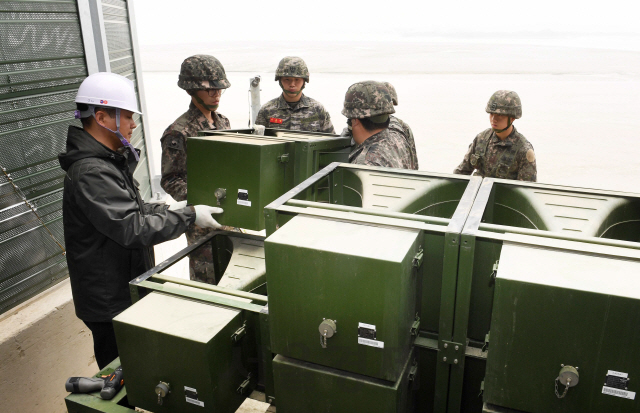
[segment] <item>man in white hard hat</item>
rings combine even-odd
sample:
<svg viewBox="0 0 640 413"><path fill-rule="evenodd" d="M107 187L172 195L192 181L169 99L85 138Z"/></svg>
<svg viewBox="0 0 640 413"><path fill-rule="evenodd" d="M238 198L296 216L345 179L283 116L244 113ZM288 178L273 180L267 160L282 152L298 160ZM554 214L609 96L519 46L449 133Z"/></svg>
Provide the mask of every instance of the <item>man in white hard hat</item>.
<svg viewBox="0 0 640 413"><path fill-rule="evenodd" d="M76 117L81 119L83 127L69 126L65 152L59 155L60 166L66 171L63 196L63 220L67 260L76 314L92 330L96 360L101 369L118 356L112 319L131 304L128 285L129 281L155 266L152 246L178 237L194 222L201 227L218 228L219 224L212 218L211 213L221 213L221 209L203 205L191 206L181 205L175 209L162 205L145 203L139 194L133 174L139 159L138 151L129 143L135 126L134 113L140 114L133 83L125 77L110 73L96 73L83 80L75 100L77 106Z"/></svg>

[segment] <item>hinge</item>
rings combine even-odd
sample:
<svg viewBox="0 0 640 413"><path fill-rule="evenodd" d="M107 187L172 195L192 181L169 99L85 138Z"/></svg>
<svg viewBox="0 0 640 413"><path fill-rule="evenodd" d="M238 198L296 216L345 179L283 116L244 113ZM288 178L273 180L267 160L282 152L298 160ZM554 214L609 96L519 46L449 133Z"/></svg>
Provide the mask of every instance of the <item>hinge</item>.
<svg viewBox="0 0 640 413"><path fill-rule="evenodd" d="M251 373L249 373L247 377L240 385L237 389L236 391L237 393L242 395L245 392L249 385L251 380Z"/></svg>
<svg viewBox="0 0 640 413"><path fill-rule="evenodd" d="M422 265L423 259L423 248L421 247L419 247L418 253L415 255L412 261L412 263L413 267L418 268Z"/></svg>
<svg viewBox="0 0 640 413"><path fill-rule="evenodd" d="M246 335L246 322L245 324L237 330L232 334L231 338L233 342L237 342Z"/></svg>
<svg viewBox="0 0 640 413"><path fill-rule="evenodd" d="M412 336L417 336L419 332L420 322L420 318L417 314L413 323L411 329L410 327L410 332Z"/></svg>
<svg viewBox="0 0 640 413"><path fill-rule="evenodd" d="M289 154L285 154L278 156L278 158L277 158L280 163L287 163L289 160Z"/></svg>

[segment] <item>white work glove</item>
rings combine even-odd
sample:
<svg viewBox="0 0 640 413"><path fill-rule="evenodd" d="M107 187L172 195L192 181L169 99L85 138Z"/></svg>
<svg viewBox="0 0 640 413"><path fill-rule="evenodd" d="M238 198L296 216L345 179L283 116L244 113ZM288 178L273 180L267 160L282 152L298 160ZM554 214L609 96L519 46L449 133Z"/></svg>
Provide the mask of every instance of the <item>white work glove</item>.
<svg viewBox="0 0 640 413"><path fill-rule="evenodd" d="M219 214L223 212L222 208L213 207L205 205L195 205L194 207L196 214L195 224L200 227L205 228L209 228L218 229L222 227L210 214Z"/></svg>
<svg viewBox="0 0 640 413"><path fill-rule="evenodd" d="M265 130L265 126L261 125L254 125L254 129L253 134L256 135L264 135Z"/></svg>
<svg viewBox="0 0 640 413"><path fill-rule="evenodd" d="M174 211L177 210L185 208L187 206L187 202L186 200L184 201L177 202L169 206L168 210Z"/></svg>

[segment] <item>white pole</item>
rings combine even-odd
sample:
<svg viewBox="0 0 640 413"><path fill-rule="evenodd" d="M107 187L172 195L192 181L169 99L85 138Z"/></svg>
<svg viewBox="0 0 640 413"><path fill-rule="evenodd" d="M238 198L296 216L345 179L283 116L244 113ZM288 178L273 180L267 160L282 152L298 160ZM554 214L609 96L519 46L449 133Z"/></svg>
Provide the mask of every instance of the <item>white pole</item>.
<svg viewBox="0 0 640 413"><path fill-rule="evenodd" d="M249 91L250 99L250 116L249 127L252 128L255 126L255 121L258 113L261 107L260 100L260 75L250 78L250 87Z"/></svg>

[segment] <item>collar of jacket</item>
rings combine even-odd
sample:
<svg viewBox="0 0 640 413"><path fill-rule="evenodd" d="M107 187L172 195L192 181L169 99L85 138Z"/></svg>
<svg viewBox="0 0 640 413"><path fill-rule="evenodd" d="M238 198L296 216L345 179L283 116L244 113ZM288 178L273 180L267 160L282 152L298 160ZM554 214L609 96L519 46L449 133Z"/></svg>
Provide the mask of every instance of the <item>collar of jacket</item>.
<svg viewBox="0 0 640 413"><path fill-rule="evenodd" d="M297 110L302 108L306 108L310 106L310 101L303 92L301 98L298 102L298 105L294 108L296 109L291 109L288 103L284 98L283 93L285 92L282 92L279 97L278 100L278 104L277 108L280 109L286 109Z"/></svg>
<svg viewBox="0 0 640 413"><path fill-rule="evenodd" d="M204 130L217 129L217 121L218 115L217 111L212 111L212 117L213 121L211 124L207 119L192 101L191 101L188 112L191 118L194 119L201 128L199 129Z"/></svg>
<svg viewBox="0 0 640 413"><path fill-rule="evenodd" d="M502 140L493 132L492 140L495 145L500 146L512 146L519 138L518 134L514 125L511 133L503 140Z"/></svg>
<svg viewBox="0 0 640 413"><path fill-rule="evenodd" d="M356 146L356 148L361 147L368 147L380 141L385 139L389 137L389 132L388 128L386 128L381 131L373 135L368 138L363 142L360 144Z"/></svg>
<svg viewBox="0 0 640 413"><path fill-rule="evenodd" d="M117 151L114 151L99 142L83 129L75 126L69 126L67 137L66 152L61 153L58 157L61 166L63 170L67 171L72 164L79 160L91 157L108 159L117 165L121 167L128 165L129 170L132 174L138 163L131 154L129 147L123 147Z"/></svg>

